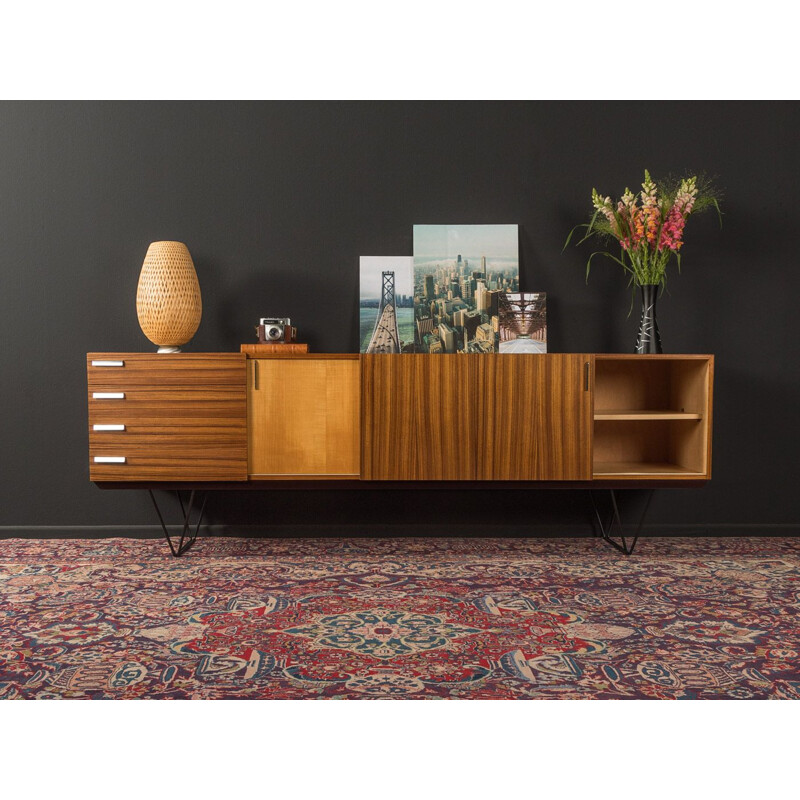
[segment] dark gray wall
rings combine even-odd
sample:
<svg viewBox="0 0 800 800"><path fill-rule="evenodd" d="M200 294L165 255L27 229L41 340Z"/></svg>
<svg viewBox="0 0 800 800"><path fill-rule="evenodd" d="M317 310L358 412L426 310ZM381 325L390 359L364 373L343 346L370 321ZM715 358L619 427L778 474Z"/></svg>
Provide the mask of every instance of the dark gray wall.
<svg viewBox="0 0 800 800"><path fill-rule="evenodd" d="M800 105L796 103L537 102L515 103L9 103L0 104L0 311L2 346L0 526L27 526L145 525L154 522L148 499L139 493L101 491L88 481L84 354L89 350L150 351L134 314L138 272L149 241L164 239L186 241L194 258L205 302L202 326L189 348L198 351L237 351L260 314L290 315L314 352L356 351L358 344L358 256L411 254L413 223L519 223L523 289L547 291L551 351L630 352L637 327L624 277L613 265L599 263L586 286L583 267L589 248L561 250L567 231L588 216L592 186L612 195L637 185L646 166L655 176L694 170L715 174L725 191L723 231L712 213L689 220L682 276L673 273L658 312L666 352L715 353L714 479L705 489L664 491L653 502L650 518L662 531L688 524L706 530L797 531L800 518L795 464L800 443L797 300L800 283L796 186L800 164ZM574 523L576 532L585 531L586 499L577 492L438 493L364 493L235 494L218 498L211 520L239 523L317 523L324 500L324 519L369 530L381 522L400 522L410 534L441 523L442 532L457 533L469 524Z"/></svg>

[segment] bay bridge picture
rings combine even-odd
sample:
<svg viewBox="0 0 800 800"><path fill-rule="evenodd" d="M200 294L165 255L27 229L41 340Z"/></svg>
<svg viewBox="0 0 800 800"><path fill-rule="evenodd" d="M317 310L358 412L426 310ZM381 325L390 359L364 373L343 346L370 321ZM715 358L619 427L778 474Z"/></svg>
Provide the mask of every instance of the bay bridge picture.
<svg viewBox="0 0 800 800"><path fill-rule="evenodd" d="M413 352L414 322L413 273L413 259L409 257L367 257L360 258L360 331L360 353L396 353Z"/></svg>
<svg viewBox="0 0 800 800"><path fill-rule="evenodd" d="M372 335L366 349L366 353L399 353L401 349L399 331L397 320L395 290L395 272L385 270L382 274L382 291L381 300Z"/></svg>

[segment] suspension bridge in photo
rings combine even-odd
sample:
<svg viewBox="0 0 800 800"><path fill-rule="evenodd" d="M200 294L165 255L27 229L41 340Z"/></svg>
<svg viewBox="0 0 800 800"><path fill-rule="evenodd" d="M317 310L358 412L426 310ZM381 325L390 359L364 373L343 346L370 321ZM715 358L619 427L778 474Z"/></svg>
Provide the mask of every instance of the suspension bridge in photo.
<svg viewBox="0 0 800 800"><path fill-rule="evenodd" d="M398 325L397 321L395 291L395 271L382 271L382 285L381 300L374 328L366 353L397 353L401 351Z"/></svg>

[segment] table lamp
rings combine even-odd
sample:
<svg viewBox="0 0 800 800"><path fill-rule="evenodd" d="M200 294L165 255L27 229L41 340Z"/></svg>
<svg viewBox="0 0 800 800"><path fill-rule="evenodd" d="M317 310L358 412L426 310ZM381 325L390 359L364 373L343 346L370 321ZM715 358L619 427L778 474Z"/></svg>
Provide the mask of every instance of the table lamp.
<svg viewBox="0 0 800 800"><path fill-rule="evenodd" d="M180 352L181 346L191 340L199 325L202 314L202 305L200 289L192 258L185 244L173 241L159 241L151 243L147 251L139 278L136 303L139 323L146 337L158 347L158 353L171 353Z"/></svg>

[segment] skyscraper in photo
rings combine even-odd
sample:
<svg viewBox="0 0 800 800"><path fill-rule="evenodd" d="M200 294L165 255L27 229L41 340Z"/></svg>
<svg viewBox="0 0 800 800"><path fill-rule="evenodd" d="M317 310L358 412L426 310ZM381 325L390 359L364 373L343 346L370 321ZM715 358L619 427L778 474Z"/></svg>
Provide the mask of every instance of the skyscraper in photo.
<svg viewBox="0 0 800 800"><path fill-rule="evenodd" d="M497 316L498 314L500 292L495 290L487 292L488 300L487 312L488 312L490 316Z"/></svg>
<svg viewBox="0 0 800 800"><path fill-rule="evenodd" d="M417 319L416 324L416 343L420 345L424 342L424 337L432 332L434 323L433 319L429 317Z"/></svg>
<svg viewBox="0 0 800 800"><path fill-rule="evenodd" d="M494 332L491 325L487 323L483 323L477 327L475 336L476 340L488 342L494 344Z"/></svg>
<svg viewBox="0 0 800 800"><path fill-rule="evenodd" d="M474 338L477 328L481 323L481 313L475 310L465 312L463 318L465 331L467 331L470 339Z"/></svg>
<svg viewBox="0 0 800 800"><path fill-rule="evenodd" d="M489 293L483 280L479 280L476 287L475 302L477 310L483 312L488 310L489 300Z"/></svg>
<svg viewBox="0 0 800 800"><path fill-rule="evenodd" d="M454 329L445 323L440 322L438 327L439 331L439 334L444 352L449 353L455 353L456 338Z"/></svg>

